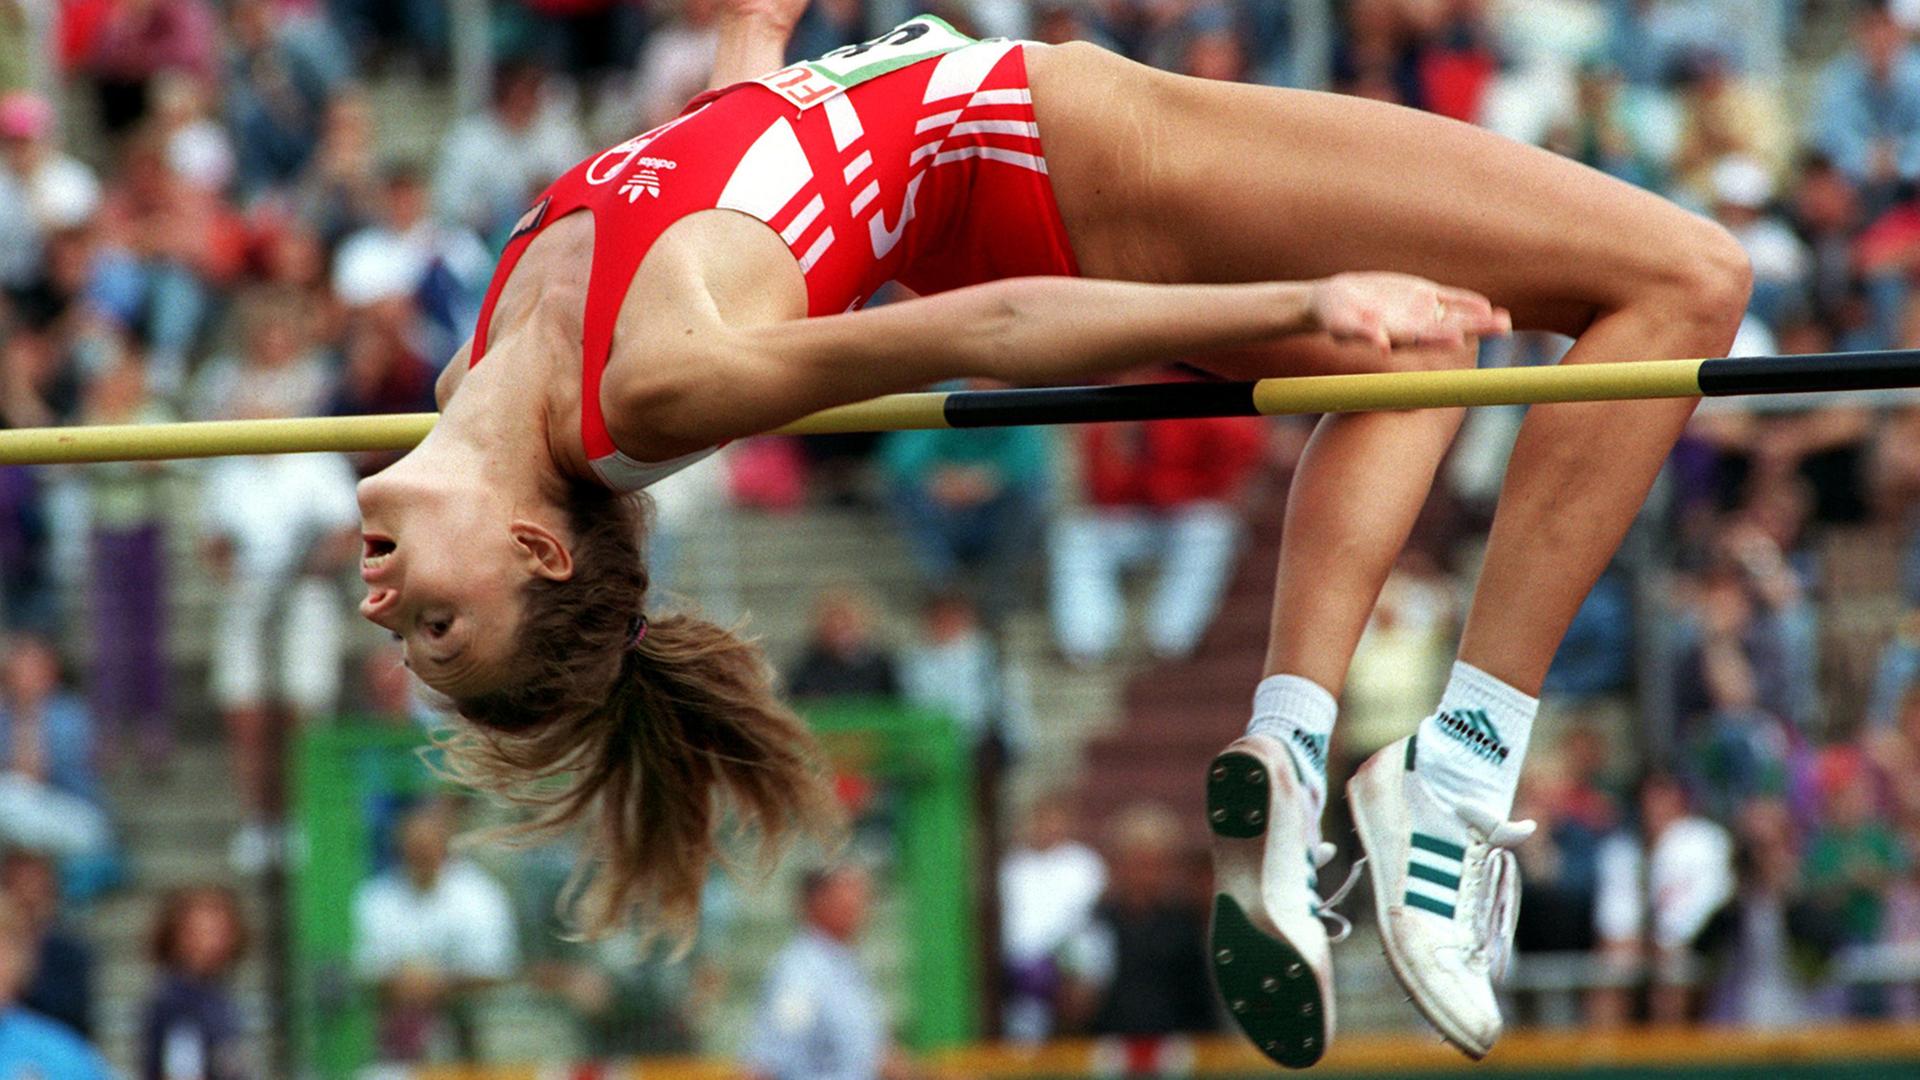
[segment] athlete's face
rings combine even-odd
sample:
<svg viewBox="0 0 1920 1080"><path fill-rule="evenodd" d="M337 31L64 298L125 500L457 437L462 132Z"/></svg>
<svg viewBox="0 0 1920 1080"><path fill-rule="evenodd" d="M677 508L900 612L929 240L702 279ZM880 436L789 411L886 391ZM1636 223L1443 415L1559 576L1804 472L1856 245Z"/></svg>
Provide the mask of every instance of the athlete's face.
<svg viewBox="0 0 1920 1080"><path fill-rule="evenodd" d="M362 576L369 590L360 607L363 616L395 634L404 644L407 665L431 687L450 696L465 697L494 689L505 668L523 608L522 591L535 574L547 575L557 538L521 519L507 500L484 486L460 488L433 481L404 462L359 484L359 498L363 519Z"/></svg>

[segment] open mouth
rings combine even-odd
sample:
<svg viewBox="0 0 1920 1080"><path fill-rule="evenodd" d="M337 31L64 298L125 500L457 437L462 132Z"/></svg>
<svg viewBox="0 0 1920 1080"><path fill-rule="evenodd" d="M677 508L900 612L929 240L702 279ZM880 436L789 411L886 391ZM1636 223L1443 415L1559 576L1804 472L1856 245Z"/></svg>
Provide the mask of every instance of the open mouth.
<svg viewBox="0 0 1920 1080"><path fill-rule="evenodd" d="M378 569L388 561L396 549L396 544L392 539L374 534L363 534L363 549L362 568L368 570Z"/></svg>

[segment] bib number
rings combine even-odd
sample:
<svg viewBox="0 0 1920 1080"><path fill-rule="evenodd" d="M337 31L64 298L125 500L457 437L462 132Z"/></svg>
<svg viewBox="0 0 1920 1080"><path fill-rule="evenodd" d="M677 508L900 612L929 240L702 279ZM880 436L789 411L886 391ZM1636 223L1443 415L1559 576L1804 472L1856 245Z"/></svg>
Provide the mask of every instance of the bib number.
<svg viewBox="0 0 1920 1080"><path fill-rule="evenodd" d="M756 80L802 109L813 107L853 86L929 58L977 43L937 17L924 15L915 18L874 39L833 50L816 59L800 62Z"/></svg>

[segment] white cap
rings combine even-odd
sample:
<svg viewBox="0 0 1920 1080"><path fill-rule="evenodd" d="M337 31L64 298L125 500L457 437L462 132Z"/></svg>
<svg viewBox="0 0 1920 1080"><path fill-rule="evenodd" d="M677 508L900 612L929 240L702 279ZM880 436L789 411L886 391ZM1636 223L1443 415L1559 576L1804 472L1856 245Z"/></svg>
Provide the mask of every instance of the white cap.
<svg viewBox="0 0 1920 1080"><path fill-rule="evenodd" d="M1732 155L1719 160L1712 172L1712 188L1716 202L1748 209L1758 209L1765 206L1775 193L1773 179L1764 166L1752 158L1744 155Z"/></svg>

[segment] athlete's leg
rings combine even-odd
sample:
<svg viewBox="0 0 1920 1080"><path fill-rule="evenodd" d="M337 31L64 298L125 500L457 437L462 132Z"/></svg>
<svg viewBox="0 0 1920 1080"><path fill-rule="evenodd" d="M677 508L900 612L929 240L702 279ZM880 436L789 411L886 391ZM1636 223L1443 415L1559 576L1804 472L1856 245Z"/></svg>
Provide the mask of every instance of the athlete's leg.
<svg viewBox="0 0 1920 1080"><path fill-rule="evenodd" d="M1729 345L1744 305L1749 274L1739 246L1720 228L1669 203L1554 155L1430 115L1351 98L1186 79L1153 71L1090 47L1057 47L1028 53L1036 105L1057 196L1083 270L1088 275L1194 281L1310 278L1356 269L1399 270L1478 290L1512 311L1518 325L1578 335L1567 363L1717 355ZM1668 401L1549 406L1533 409L1517 445L1463 646L1463 657L1526 693L1534 693L1573 613L1610 558L1691 410L1691 403ZM1400 459L1382 438L1369 485L1351 489L1294 529L1303 540L1351 509Z"/></svg>
<svg viewBox="0 0 1920 1080"><path fill-rule="evenodd" d="M1431 116L1358 100L1179 79L1085 48L1060 48L1030 57L1036 107L1062 212L1083 270L1091 275L1177 281L1304 279L1355 269L1399 270L1478 290L1512 311L1518 325L1577 335L1569 362L1719 355L1733 338L1750 277L1740 248L1721 230L1658 199L1551 155ZM1488 975L1501 944L1499 910L1518 902L1510 848L1528 829L1504 824L1540 682L1576 608L1610 558L1688 415L1691 402L1537 407L1525 424L1511 467L1453 684L1422 732L1455 718L1455 739L1421 738L1418 771L1411 741L1371 760L1348 788L1367 851L1389 960L1423 1012L1457 1045L1478 1057L1497 1039L1502 1024ZM1353 647L1342 631L1364 617L1405 530L1384 527L1417 510L1438 453L1404 452L1399 434L1422 431L1403 416L1340 419L1323 432L1308 489L1294 495L1275 610L1275 667L1338 689ZM1294 916L1297 895L1259 905L1268 923L1223 920L1253 881L1245 868L1256 865L1271 898L1299 844L1280 788L1295 788L1253 734L1216 761L1208 799L1216 836L1216 945L1231 936L1259 946L1265 963L1324 942ZM1331 726L1332 700L1287 683L1282 708ZM1240 817L1250 807L1274 818L1258 850ZM1216 952L1216 974L1231 999L1232 983ZM1272 374L1299 370L1277 351ZM1246 793L1263 784L1274 789L1270 804ZM1295 720L1276 729L1300 737L1305 725ZM1323 625L1335 634L1314 654ZM1331 571L1334 591L1311 574ZM1266 1029L1241 1019L1258 1042Z"/></svg>

